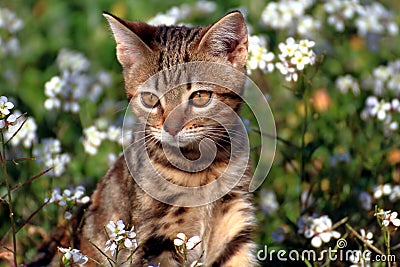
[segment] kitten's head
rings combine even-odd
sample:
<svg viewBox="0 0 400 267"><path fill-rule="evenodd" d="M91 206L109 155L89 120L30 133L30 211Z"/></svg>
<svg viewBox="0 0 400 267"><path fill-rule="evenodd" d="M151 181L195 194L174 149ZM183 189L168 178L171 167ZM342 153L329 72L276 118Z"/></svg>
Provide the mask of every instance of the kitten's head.
<svg viewBox="0 0 400 267"><path fill-rule="evenodd" d="M236 122L237 118L236 113L239 109L242 102L240 96L229 89L212 83L197 82L175 83L176 79L182 79L182 75L191 80L186 68L176 67L189 62L209 62L223 64L244 74L247 55L248 36L245 22L241 13L236 11L226 15L214 24L206 27L164 26L152 26L142 22L130 22L116 17L108 13L104 14L109 23L117 44L117 58L123 68L126 92L139 121L146 124L146 131L154 138L164 144L185 147L197 142L207 136L213 139L222 138L221 124L230 124ZM147 81L155 75L159 78L149 86ZM237 79L236 87L243 87L244 79ZM237 77L221 77L221 80L235 80Z"/></svg>

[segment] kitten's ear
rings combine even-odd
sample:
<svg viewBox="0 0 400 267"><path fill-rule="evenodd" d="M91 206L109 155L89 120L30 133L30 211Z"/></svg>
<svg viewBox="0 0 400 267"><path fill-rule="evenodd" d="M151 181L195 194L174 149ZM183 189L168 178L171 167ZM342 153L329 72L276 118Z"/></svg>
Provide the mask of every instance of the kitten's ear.
<svg viewBox="0 0 400 267"><path fill-rule="evenodd" d="M234 11L224 16L217 22L211 26L209 28L203 36L200 42L199 49L205 49L217 56L225 56L228 61L235 67L244 67L246 63L248 42L248 34L246 24L243 15L238 11Z"/></svg>
<svg viewBox="0 0 400 267"><path fill-rule="evenodd" d="M108 13L104 12L103 15L107 20L109 24L115 39L117 46L116 54L119 61L123 67L128 67L138 63L149 55L152 51L149 46L145 44L141 38L135 33L135 28L144 27L152 27L146 24L138 22L129 22L112 15Z"/></svg>

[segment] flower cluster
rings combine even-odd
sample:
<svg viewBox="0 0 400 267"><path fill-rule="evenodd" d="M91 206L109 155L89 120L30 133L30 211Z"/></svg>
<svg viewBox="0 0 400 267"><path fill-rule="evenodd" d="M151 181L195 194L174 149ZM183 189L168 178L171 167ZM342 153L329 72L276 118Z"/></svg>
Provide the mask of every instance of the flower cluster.
<svg viewBox="0 0 400 267"><path fill-rule="evenodd" d="M372 74L365 81L363 87L372 90L373 94L378 96L393 95L399 95L400 91L400 59L390 62L386 65L381 65L374 69Z"/></svg>
<svg viewBox="0 0 400 267"><path fill-rule="evenodd" d="M21 142L25 148L30 148L36 140L36 134L37 126L33 118L29 117L24 119L20 111L14 110L11 114L11 110L15 107L13 103L9 101L7 97L1 95L0 100L0 129L7 129L4 133L5 138L10 141L13 146L18 146Z"/></svg>
<svg viewBox="0 0 400 267"><path fill-rule="evenodd" d="M52 176L59 177L64 173L66 169L66 165L71 162L71 157L66 153L62 153L61 147L61 143L58 139L50 138L46 138L41 140L41 144L37 146L33 151L33 154L38 158L39 162L43 162L46 168L52 168L47 174Z"/></svg>
<svg viewBox="0 0 400 267"><path fill-rule="evenodd" d="M63 254L62 261L65 267L66 266L71 266L74 264L73 263L82 265L87 263L88 262L88 258L87 256L83 254L77 249L66 248L58 247L58 250Z"/></svg>
<svg viewBox="0 0 400 267"><path fill-rule="evenodd" d="M5 137L9 139L11 138L10 142L12 146L17 146L21 144L26 148L30 148L36 143L37 139L36 133L37 129L37 125L35 121L32 117L26 117L26 118L22 115L20 111L16 110L13 114L16 120L12 123L8 123L8 129L5 133Z"/></svg>
<svg viewBox="0 0 400 267"><path fill-rule="evenodd" d="M109 238L106 242L105 252L110 251L112 256L114 255L117 250L121 249L121 246L128 249L136 249L138 245L136 238L136 234L134 231L134 226L129 230L125 230L125 225L122 220L118 220L116 224L113 220L109 222L106 227L109 231L108 234L108 238Z"/></svg>
<svg viewBox="0 0 400 267"><path fill-rule="evenodd" d="M399 29L397 24L393 20L393 14L389 11L381 4L377 2L374 2L369 5L362 7L364 8L359 8L358 13L359 17L355 20L355 24L357 28L359 35L364 36L369 33L378 34L382 34L386 32L390 35L394 35L398 34Z"/></svg>
<svg viewBox="0 0 400 267"><path fill-rule="evenodd" d="M65 208L66 211L65 211L64 215L65 219L71 219L72 215L71 211L73 207L88 203L90 201L90 197L85 195L85 188L82 186L77 186L76 188L66 189L61 193L61 190L58 188L54 189L50 198L46 198L45 201L46 202L50 203L54 203L61 207Z"/></svg>
<svg viewBox="0 0 400 267"><path fill-rule="evenodd" d="M99 131L96 126L91 126L85 129L84 128L83 134L84 132L83 144L85 152L89 154L89 155L93 155L97 154L99 148L103 140L107 139L113 142L117 142L118 144L122 144L122 129L119 127L113 126L109 126L107 131Z"/></svg>
<svg viewBox="0 0 400 267"><path fill-rule="evenodd" d="M111 81L110 75L103 71L94 76L89 74L90 64L89 60L82 54L74 51L63 49L60 52L57 58L57 66L62 75L52 77L45 85L45 94L47 98L44 103L44 107L48 110L57 110L62 108L64 111L76 113L80 110L79 100L84 98L95 102L101 95L103 91L103 87L110 85Z"/></svg>
<svg viewBox="0 0 400 267"><path fill-rule="evenodd" d="M298 44L292 37L289 37L285 43L280 43L279 46L280 53L278 57L280 61L276 63L276 67L285 77L287 81L298 81L298 72L303 70L307 65L313 65L316 60L316 55L311 48L315 45L315 42L307 40L300 40Z"/></svg>
<svg viewBox="0 0 400 267"><path fill-rule="evenodd" d="M379 199L383 197L388 197L391 202L395 202L399 200L400 198L400 185L393 185L386 183L387 184L382 184L374 186L373 189L373 195L375 199Z"/></svg>
<svg viewBox="0 0 400 267"><path fill-rule="evenodd" d="M299 218L297 223L298 229L298 234L303 234L307 238L311 238L311 245L316 248L320 247L324 243L328 243L332 237L337 239L340 238L341 234L332 228L332 221L328 216L324 215L320 217L304 215Z"/></svg>
<svg viewBox="0 0 400 267"><path fill-rule="evenodd" d="M281 1L268 3L261 15L261 23L276 30L289 30L305 37L311 37L321 29L323 17L327 17L327 23L333 27L336 31L343 32L347 26L352 26L356 28L359 35L364 36L370 33L375 34L382 34L387 33L395 36L398 32L398 25L394 22L392 12L388 11L383 5L377 2L373 2L368 5L361 4L359 0L342 0L344 1L329 0L322 2L311 0L303 0L299 1L289 0L279 0ZM327 16L321 16L320 7L324 10Z"/></svg>
<svg viewBox="0 0 400 267"><path fill-rule="evenodd" d="M252 70L259 69L266 73L274 71L274 65L272 61L274 60L275 56L273 53L268 51L266 47L267 43L265 38L261 36L254 36L249 37L248 55L247 66L248 73L250 74Z"/></svg>
<svg viewBox="0 0 400 267"><path fill-rule="evenodd" d="M394 131L398 130L399 126L399 122L393 119L393 115L398 115L400 112L400 102L397 98L393 99L389 102L388 102L383 99L379 99L375 96L369 96L365 102L365 107L361 114L361 119L367 120L371 118L375 118L379 121L383 123L384 132L387 135Z"/></svg>
<svg viewBox="0 0 400 267"><path fill-rule="evenodd" d="M314 4L314 0L303 0L299 1L289 0L282 0L278 2L271 2L267 5L263 11L261 16L261 20L263 24L277 30L288 29L292 28L295 21L300 21L299 26L301 32L311 29L315 26L314 20L309 16L305 17L306 10Z"/></svg>
<svg viewBox="0 0 400 267"><path fill-rule="evenodd" d="M345 30L345 22L354 18L356 14L361 12L362 8L358 0L349 0L339 1L329 0L324 5L324 11L328 14L327 18L328 24L332 25L337 31L342 32Z"/></svg>
<svg viewBox="0 0 400 267"><path fill-rule="evenodd" d="M184 20L197 13L204 14L204 15L209 14L215 11L217 6L214 2L208 1L200 1L193 5L184 4L178 7L175 6L168 10L164 13L159 13L154 17L149 20L148 23L154 25L171 25L176 24L180 21Z"/></svg>
<svg viewBox="0 0 400 267"><path fill-rule="evenodd" d="M0 56L14 55L12 56L18 55L20 48L20 44L19 40L15 36L17 32L21 30L23 26L23 21L17 17L15 13L8 9L0 7L0 32L5 32L4 36L0 34Z"/></svg>

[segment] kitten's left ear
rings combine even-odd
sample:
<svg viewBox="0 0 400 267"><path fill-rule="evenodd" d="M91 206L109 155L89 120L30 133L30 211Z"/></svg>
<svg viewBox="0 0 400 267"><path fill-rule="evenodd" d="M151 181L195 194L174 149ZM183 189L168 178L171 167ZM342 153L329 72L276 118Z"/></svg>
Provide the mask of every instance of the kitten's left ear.
<svg viewBox="0 0 400 267"><path fill-rule="evenodd" d="M246 24L243 15L238 11L234 11L224 16L217 22L211 26L209 28L203 36L200 42L199 49L203 50L204 49L209 50L213 55L225 57L234 67L244 67L246 63L248 42L248 34Z"/></svg>

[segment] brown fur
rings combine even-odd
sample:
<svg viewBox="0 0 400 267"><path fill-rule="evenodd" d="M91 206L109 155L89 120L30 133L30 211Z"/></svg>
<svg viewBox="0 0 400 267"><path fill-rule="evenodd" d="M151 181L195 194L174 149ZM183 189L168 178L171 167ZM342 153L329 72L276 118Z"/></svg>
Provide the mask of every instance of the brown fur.
<svg viewBox="0 0 400 267"><path fill-rule="evenodd" d="M111 220L123 220L128 227L135 226L140 247L133 256L133 266L147 266L151 264L166 267L182 266L182 261L175 251L173 243L174 235L183 231L188 237L199 235L203 240L201 244L188 253L188 263L194 262L204 252L201 262L208 267L252 267L257 265L253 252L255 245L251 239L254 222L252 196L248 191L251 175L246 158L240 154L230 158L231 144L221 136L211 137L218 144L216 157L210 166L204 170L196 172L186 172L174 167L168 162L165 153L171 153L174 160L173 150L163 150L159 142L150 137L169 127L204 135L208 134L209 129L215 129L219 126L211 120L183 114L199 112L205 116L215 115L216 111L210 108L185 110L171 113L173 109L192 93L200 85L194 85L190 88L180 86L166 93L160 100L160 105L145 113L138 90L152 75L182 63L195 61L222 63L244 73L247 53L247 31L243 16L238 12L231 12L213 25L206 27L164 26L154 27L141 22L129 22L105 13L117 43L117 57L123 68L126 92L140 123L146 123L146 148L133 146L132 151L119 159L98 184L91 198L91 204L85 215L85 219L78 247L83 253L106 265L107 261L90 242L104 249L107 237L104 232L105 225ZM165 204L153 198L141 189L133 178L145 176L152 177L152 173L144 162L145 149L149 152L151 165L167 180L175 184L190 187L206 185L219 180L221 175L227 170L228 163L233 160L236 165L231 173L224 174L228 178L246 168L244 175L230 192L214 202L196 207L182 207ZM241 101L237 94L216 85L213 89L213 97L229 106L237 113L240 108ZM187 159L195 159L200 156L199 148L193 145L180 149ZM220 77L228 83L232 81L239 88L243 88L243 81L236 77ZM231 123L235 121L231 114L219 111L224 123ZM169 199L178 203L182 196L173 192L163 192ZM128 255L122 251L119 259L126 259ZM133 141L138 140L139 136L134 130ZM174 118L170 123L166 118L170 115ZM167 81L174 78L160 76ZM226 185L220 183L220 189L224 189ZM88 266L96 266L90 260ZM128 169L131 163L133 167Z"/></svg>

